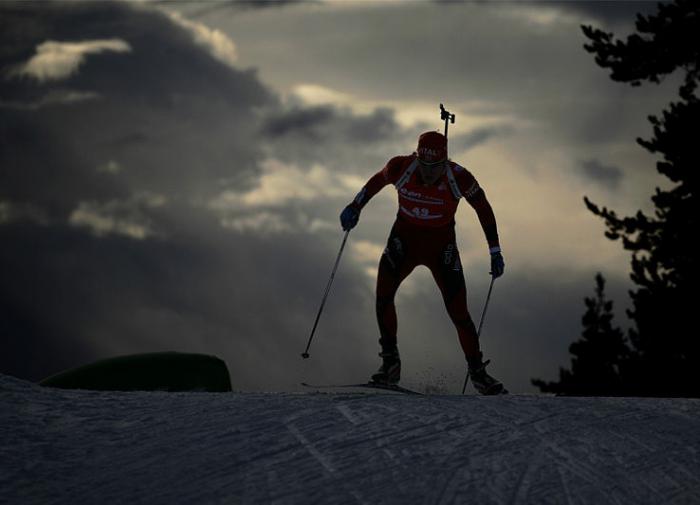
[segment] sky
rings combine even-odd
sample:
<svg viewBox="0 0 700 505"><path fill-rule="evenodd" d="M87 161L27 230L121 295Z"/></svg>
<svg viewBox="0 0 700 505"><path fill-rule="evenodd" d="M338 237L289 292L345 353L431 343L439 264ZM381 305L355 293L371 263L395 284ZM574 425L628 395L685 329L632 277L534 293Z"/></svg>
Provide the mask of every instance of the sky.
<svg viewBox="0 0 700 505"><path fill-rule="evenodd" d="M655 170L656 158L634 142L652 135L647 116L658 113L677 95L677 75L659 84L635 87L613 82L584 49L583 23L626 37L633 29L635 12L655 12L654 2L318 2L21 2L0 3L0 297L1 372L31 380L98 359L124 354L173 350L217 355L227 362L235 389L294 391L300 382L356 382L369 377L379 365L374 295L377 266L397 209L395 189L387 187L366 206L347 244L307 360L301 358L343 237L337 217L366 181L393 156L414 151L419 133L440 129L439 103L457 116L449 132L449 156L472 172L485 190L496 216L507 270L495 283L480 339L490 371L513 392L535 392L531 378L556 379L559 367L569 365L568 346L580 336L585 297L593 294L596 272L604 273L619 325L627 327L630 254L604 236L604 223L585 208L583 196L622 215L651 210L654 187L667 184ZM428 269L419 266L396 295L403 384L460 390L466 368L456 335ZM478 325L490 282L488 247L474 210L462 202L457 214L457 238L466 277L470 313Z"/></svg>

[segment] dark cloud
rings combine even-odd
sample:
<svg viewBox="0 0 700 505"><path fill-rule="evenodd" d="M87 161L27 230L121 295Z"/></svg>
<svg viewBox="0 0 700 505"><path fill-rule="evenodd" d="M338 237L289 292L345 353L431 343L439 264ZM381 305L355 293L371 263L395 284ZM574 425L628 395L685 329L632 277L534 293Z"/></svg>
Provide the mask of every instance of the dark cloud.
<svg viewBox="0 0 700 505"><path fill-rule="evenodd" d="M15 205L30 204L55 219L64 221L78 202L86 198L97 199L123 198L127 196L128 190L122 180L115 181L83 161L84 153L66 141L68 137L59 138L56 129L62 125L51 126L40 119L41 113L10 110L0 110L3 120L0 124L0 163L4 168L0 173L0 200L10 202Z"/></svg>
<svg viewBox="0 0 700 505"><path fill-rule="evenodd" d="M579 165L581 174L585 180L592 180L601 185L614 189L620 188L619 187L624 174L620 168L614 166L606 165L595 159L581 161Z"/></svg>
<svg viewBox="0 0 700 505"><path fill-rule="evenodd" d="M37 83L29 77L7 77L0 81L0 94L15 103L31 102L60 88L95 94L96 98L69 104L53 103L28 112L15 108L2 108L2 163L13 168L0 173L0 198L17 202L30 198L37 204L61 201L64 215L70 206L89 196L94 199L123 198L125 191L158 191L174 198L194 192L204 195L218 189L217 181L234 173L239 187L254 183L260 154L253 139L256 122L253 108L274 103L274 97L257 79L253 72L238 70L222 63L193 42L191 34L169 21L162 13L118 3L104 3L99 5L50 3L3 6L4 19L29 24L33 28L4 38L2 46L12 48L4 51L0 67L9 68L28 59L37 45L47 40L74 42L118 37L131 45L131 52L124 54L102 54L90 56L75 74L58 82ZM94 169L113 159L125 168L117 178L108 178ZM235 167L230 163L235 152Z"/></svg>
<svg viewBox="0 0 700 505"><path fill-rule="evenodd" d="M313 162L322 163L335 171L354 172L364 172L366 167L381 168L388 158L391 146L407 138L416 138L418 132L402 128L396 120L394 111L389 108L377 108L367 114L355 113L351 109L332 105L309 106L292 104L286 107L272 111L263 121L261 141L267 144L272 155L281 160L309 168ZM412 149L413 140L405 149Z"/></svg>
<svg viewBox="0 0 700 505"><path fill-rule="evenodd" d="M200 222L189 224L207 230L214 237L223 233L212 214L188 205L193 201L203 201L225 188L243 189L256 183L261 152L257 144L255 107L275 104L275 98L251 72L227 66L194 42L191 34L158 11L122 3L67 3L5 3L0 6L1 39L0 68L5 71L0 82L0 167L0 203L4 210L0 218L2 314L0 320L3 342L10 342L10 352L3 352L2 370L34 379L83 360L141 348L186 347L199 337L194 322L189 339L176 334L176 320L191 321L207 301L178 298L184 277L212 261L201 236L190 245L176 242L182 228L197 215ZM98 54L89 56L77 72L66 78L39 82L29 77L12 76L8 71L32 57L38 45L46 41L75 42L116 38L127 42L132 50L124 54ZM89 101L42 100L61 90L92 94ZM202 275L202 285L214 275Z"/></svg>
<svg viewBox="0 0 700 505"><path fill-rule="evenodd" d="M450 149L471 149L492 139L495 138L511 134L515 131L514 127L505 125L501 126L478 128L468 133L452 137L449 138Z"/></svg>
<svg viewBox="0 0 700 505"><path fill-rule="evenodd" d="M393 109L387 108L377 108L371 114L361 115L355 115L354 121L350 122L347 127L347 131L349 140L353 141L370 143L384 141L395 138L400 131Z"/></svg>
<svg viewBox="0 0 700 505"><path fill-rule="evenodd" d="M263 134L276 138L288 135L298 136L301 140L310 141L319 141L327 129L329 124L333 121L336 115L334 106L319 106L310 108L296 108L284 113L279 113L269 118L263 126L262 129Z"/></svg>
<svg viewBox="0 0 700 505"><path fill-rule="evenodd" d="M287 110L279 111L268 117L262 127L262 133L276 139L283 137L292 137L296 140L309 142L330 140L339 137L348 142L380 142L395 137L400 130L392 108L378 108L368 114L356 114L347 109L330 105L300 107L294 106Z"/></svg>

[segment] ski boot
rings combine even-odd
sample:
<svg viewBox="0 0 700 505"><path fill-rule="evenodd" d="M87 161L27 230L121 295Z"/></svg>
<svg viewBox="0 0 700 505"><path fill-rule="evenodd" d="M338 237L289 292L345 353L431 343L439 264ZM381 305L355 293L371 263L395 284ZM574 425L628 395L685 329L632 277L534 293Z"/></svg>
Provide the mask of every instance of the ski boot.
<svg viewBox="0 0 700 505"><path fill-rule="evenodd" d="M380 384L397 384L400 379L401 363L398 350L399 349L395 348L391 350L384 350L378 354L383 358L383 363L377 372L372 375L370 382Z"/></svg>
<svg viewBox="0 0 700 505"><path fill-rule="evenodd" d="M490 395L507 394L508 392L500 381L489 375L486 371L486 367L490 362L490 360L482 361L482 356L480 352L478 358L468 360L469 374L473 384L478 393L482 395Z"/></svg>

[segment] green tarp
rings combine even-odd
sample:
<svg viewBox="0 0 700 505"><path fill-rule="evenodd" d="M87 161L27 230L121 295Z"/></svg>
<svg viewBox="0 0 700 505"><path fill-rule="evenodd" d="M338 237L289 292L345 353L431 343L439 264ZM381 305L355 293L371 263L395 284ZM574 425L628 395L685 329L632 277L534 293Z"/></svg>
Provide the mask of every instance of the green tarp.
<svg viewBox="0 0 700 505"><path fill-rule="evenodd" d="M229 372L224 361L214 356L173 352L160 352L122 356L103 360L61 372L42 380L39 384L43 386L70 389L79 389L121 391L199 391L218 392L231 391Z"/></svg>

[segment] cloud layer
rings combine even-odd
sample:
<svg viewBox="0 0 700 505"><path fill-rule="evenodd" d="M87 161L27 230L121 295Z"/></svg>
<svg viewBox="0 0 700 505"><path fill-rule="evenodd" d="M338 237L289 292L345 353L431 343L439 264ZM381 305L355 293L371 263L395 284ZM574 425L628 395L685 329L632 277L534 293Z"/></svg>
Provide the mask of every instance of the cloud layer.
<svg viewBox="0 0 700 505"><path fill-rule="evenodd" d="M163 9L133 3L0 4L0 167L0 276L0 331L10 350L0 357L0 371L32 379L93 359L131 352L178 350L218 354L228 362L235 385L243 389L294 389L301 379L358 381L378 364L373 292L377 264L396 210L395 193L388 187L366 207L341 264L309 360L299 360L341 240L337 215L364 182L393 155L411 153L420 132L440 128L436 105L441 101L457 113L457 124L450 128L450 155L474 171L495 207L509 270L496 287L483 339L485 351L494 358L494 371L515 391L528 391L530 376L553 377L578 329L583 297L592 291L595 269L606 271L613 300L624 297L626 257L602 237L602 227L583 209L581 194L613 198L633 209L641 205L648 180L629 178L630 169L650 161L635 152L631 139L645 131L640 121L664 96L623 93L581 52L576 23L559 15L546 22L536 7L523 12L473 4L444 6L401 5L343 6L304 3L279 9L202 10L197 4L166 4ZM459 387L464 369L455 333L427 270L418 268L399 291L400 341L408 382L435 382L441 374ZM456 218L473 318L479 316L489 279L485 239L470 207ZM200 10L196 21L187 16L187 8Z"/></svg>

